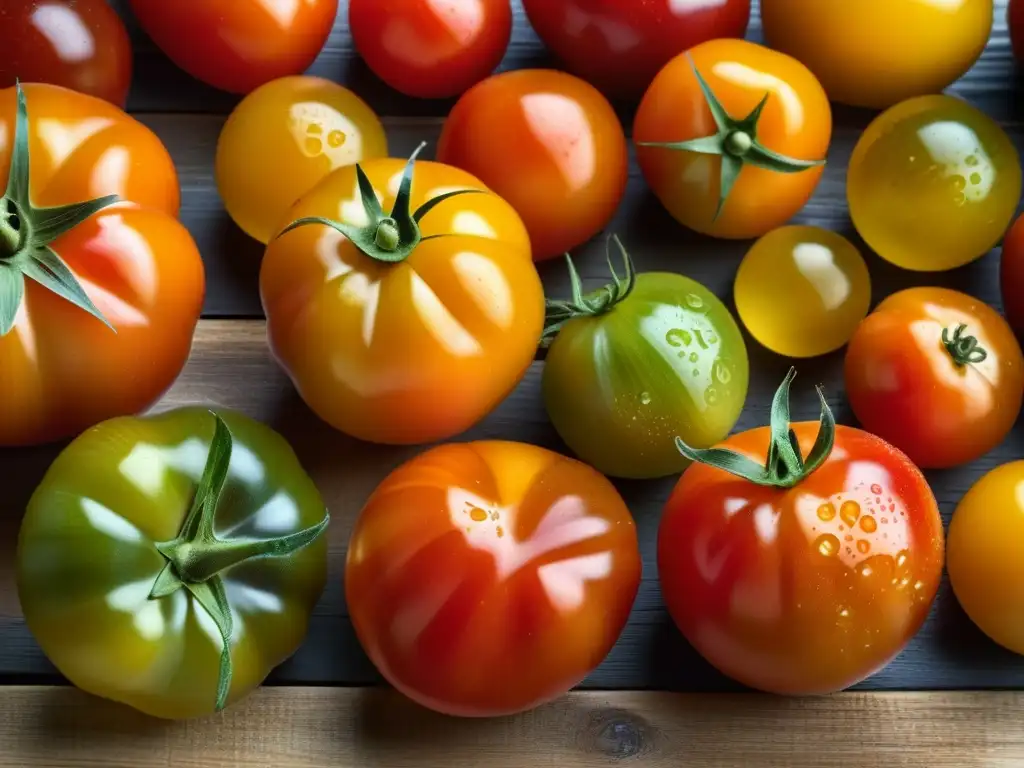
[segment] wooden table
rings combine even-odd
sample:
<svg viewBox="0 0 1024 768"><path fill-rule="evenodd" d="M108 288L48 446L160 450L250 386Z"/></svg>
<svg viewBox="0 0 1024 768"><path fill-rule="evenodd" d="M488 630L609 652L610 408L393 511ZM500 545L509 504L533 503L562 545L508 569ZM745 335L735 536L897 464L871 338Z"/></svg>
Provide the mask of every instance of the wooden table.
<svg viewBox="0 0 1024 768"><path fill-rule="evenodd" d="M518 718L468 722L432 715L387 690L359 647L344 605L341 570L351 526L369 492L392 468L418 451L361 445L321 424L300 401L267 352L257 288L260 247L237 230L222 209L212 177L214 148L223 121L237 99L193 82L160 55L125 12L137 44L137 73L129 109L163 138L178 165L183 193L182 217L203 250L210 288L189 366L158 409L199 402L236 408L275 427L290 440L331 507L331 577L303 648L272 675L265 689L219 716L188 723L160 723L68 688L35 644L20 615L11 568L20 513L58 447L0 452L6 514L0 524L0 735L0 767L60 766L232 768L467 766L594 766L626 761L654 767L866 768L920 765L955 768L1024 767L1024 669L1024 659L999 649L970 624L945 583L928 623L900 657L854 691L830 697L791 699L750 694L711 669L685 642L669 620L659 594L654 549L659 512L674 480L617 483L638 522L644 562L643 583L629 624L614 651L576 693ZM734 271L748 244L711 241L678 227L647 190L634 162L626 198L610 230L620 233L642 268L685 272L730 301ZM863 247L872 272L875 303L898 288L927 283L955 286L999 306L998 251L965 268L931 276L899 271L868 252L850 226L845 204L845 170L851 148L873 113L837 107L829 163L818 192L797 220L839 230ZM413 102L382 86L355 56L345 26L345 0L338 25L312 72L349 84L384 116L393 155L406 156L420 140L435 141L450 102ZM997 0L997 20L991 43L977 66L951 90L991 113L1024 150L1019 88L1005 26L1005 0ZM539 391L540 359L514 394L485 421L459 439L513 438L565 450L545 416ZM1019 426L1000 448L966 468L928 474L946 520L968 486L991 467L1024 455L1024 433ZM751 365L750 394L738 430L767 422L770 397L790 362L768 353L747 336ZM842 393L841 352L802 364L796 416L815 419L817 405L805 386L823 381L840 422L854 421ZM516 28L503 69L551 64L516 4ZM604 281L602 245L596 242L580 249L577 263L590 288ZM564 265L558 261L541 267L550 294L566 293ZM628 128L633 105L617 106ZM761 39L756 12L749 36Z"/></svg>

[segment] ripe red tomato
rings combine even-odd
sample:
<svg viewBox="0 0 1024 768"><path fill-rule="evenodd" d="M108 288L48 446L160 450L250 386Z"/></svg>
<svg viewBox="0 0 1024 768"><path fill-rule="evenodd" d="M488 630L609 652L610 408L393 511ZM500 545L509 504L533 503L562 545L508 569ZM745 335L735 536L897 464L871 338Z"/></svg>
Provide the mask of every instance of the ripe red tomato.
<svg viewBox="0 0 1024 768"><path fill-rule="evenodd" d="M717 448L703 451L678 446L694 462L679 481L663 513L658 540L658 562L663 594L671 616L691 644L718 670L751 687L784 694L824 693L843 689L868 677L897 655L923 624L935 596L943 565L943 528L936 502L923 476L908 458L873 434L836 424L822 394L821 422L789 423L788 389L795 372L791 370L772 404L772 425L732 436ZM790 428L799 447L794 451Z"/></svg>
<svg viewBox="0 0 1024 768"><path fill-rule="evenodd" d="M1010 0L1007 13L1007 18L1013 51L1018 62L1024 61L1024 1L1020 0Z"/></svg>
<svg viewBox="0 0 1024 768"><path fill-rule="evenodd" d="M130 40L121 19L105 0L4 0L0 12L0 90L12 86L17 80L58 85L103 99L123 108L126 102L132 74L132 54Z"/></svg>
<svg viewBox="0 0 1024 768"><path fill-rule="evenodd" d="M583 463L531 445L498 441L443 445L430 450L395 470L372 494L356 523L348 550L345 577L346 598L359 640L378 669L397 689L427 707L455 715L495 716L520 712L562 695L585 678L606 657L625 625L639 586L641 566L635 523L623 501L607 478Z"/></svg>
<svg viewBox="0 0 1024 768"><path fill-rule="evenodd" d="M677 55L704 41L720 38L742 38L745 34L750 16L750 0L702 0L698 2L681 2L675 0L522 0L531 24L544 42L566 65L571 72L589 81L610 96L633 97L641 95L661 68Z"/></svg>
<svg viewBox="0 0 1024 768"><path fill-rule="evenodd" d="M447 98L459 95L491 74L501 61L509 44L512 28L512 15L509 0L349 0L349 25L355 46L372 71L393 88L409 96L425 98Z"/></svg>
<svg viewBox="0 0 1024 768"><path fill-rule="evenodd" d="M286 2L257 0L129 0L131 7L143 28L163 52L179 67L194 77L223 90L245 94L270 81L284 76L301 74L311 65L324 46L337 16L339 0L291 0Z"/></svg>
<svg viewBox="0 0 1024 768"><path fill-rule="evenodd" d="M1000 277L1003 306L1006 317L1018 338L1024 338L1024 214L1015 221L1004 238L1000 264L1001 272Z"/></svg>

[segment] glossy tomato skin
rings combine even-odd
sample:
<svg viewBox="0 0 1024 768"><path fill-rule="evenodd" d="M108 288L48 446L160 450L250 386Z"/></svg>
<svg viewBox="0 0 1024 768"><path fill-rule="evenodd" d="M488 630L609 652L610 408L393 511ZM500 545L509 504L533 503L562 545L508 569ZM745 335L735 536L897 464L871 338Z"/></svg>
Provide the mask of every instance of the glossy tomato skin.
<svg viewBox="0 0 1024 768"><path fill-rule="evenodd" d="M1021 168L1017 151L1003 129L991 118L961 100L950 96L936 95L907 100L876 117L860 137L849 160L847 194L851 217L859 234L879 256L902 268L919 271L939 271L959 267L980 257L997 244L1014 216L1021 191Z"/></svg>
<svg viewBox="0 0 1024 768"><path fill-rule="evenodd" d="M349 0L349 25L356 49L373 72L391 87L409 96L424 98L446 98L458 96L491 74L503 58L511 37L512 16L510 0Z"/></svg>
<svg viewBox="0 0 1024 768"><path fill-rule="evenodd" d="M627 146L622 127L612 107L596 89L576 77L551 70L520 70L492 76L464 94L446 119L438 145L437 160L471 172L512 205L521 216L530 235L534 260L557 257L595 236L610 221L623 197L627 178Z"/></svg>
<svg viewBox="0 0 1024 768"><path fill-rule="evenodd" d="M65 87L106 100L119 107L125 107L132 75L132 53L130 40L122 20L105 0L6 0L0 25L0 89L13 87L16 81L46 83Z"/></svg>
<svg viewBox="0 0 1024 768"><path fill-rule="evenodd" d="M544 322L544 297L540 279L530 257L528 235L512 207L468 173L438 163L418 161L413 175L411 210L445 192L457 189L483 190L485 194L465 194L445 200L420 221L423 238L446 235L420 243L408 259L395 265L372 261L332 228L317 226L300 227L271 242L261 268L261 292L271 346L307 404L331 426L363 440L385 443L414 444L446 439L464 431L485 416L508 395L528 369L534 357ZM330 175L292 208L288 218L337 217L344 223L364 223L354 167L343 168ZM405 161L383 158L361 164L387 211L391 210Z"/></svg>
<svg viewBox="0 0 1024 768"><path fill-rule="evenodd" d="M287 211L295 202L335 169L367 159L387 156L388 150L384 129L378 117L354 92L324 79L307 76L281 78L263 86L244 98L231 114L219 137L215 163L217 185L229 215L250 236L265 244L286 224Z"/></svg>
<svg viewBox="0 0 1024 768"><path fill-rule="evenodd" d="M499 716L525 711L568 692L602 662L623 630L639 587L641 565L635 523L611 482L584 464L532 445L496 441L444 445L430 450L395 470L375 491L358 517L349 546L345 574L346 599L360 643L385 678L401 692L428 708L459 716Z"/></svg>
<svg viewBox="0 0 1024 768"><path fill-rule="evenodd" d="M715 237L741 239L758 237L790 220L806 203L820 181L822 166L787 175L749 166L743 167L718 217L720 157L641 145L646 142L677 142L713 135L717 129L692 67L697 68L728 114L739 119L751 112L768 91L770 95L758 123L757 139L768 149L803 161L824 159L831 137L831 111L826 95L812 73L794 59L745 40L711 40L671 60L657 75L638 106L632 135L637 147L637 158L647 182L671 215L688 228Z"/></svg>
<svg viewBox="0 0 1024 768"><path fill-rule="evenodd" d="M1018 62L1024 59L1024 3L1019 0L1010 0L1008 6L1008 14L1007 18L1012 47L1015 56Z"/></svg>
<svg viewBox="0 0 1024 768"><path fill-rule="evenodd" d="M1004 238L1000 263L1000 280L1003 308L1007 319L1019 339L1024 337L1024 216L1017 218Z"/></svg>
<svg viewBox="0 0 1024 768"><path fill-rule="evenodd" d="M561 329L548 351L543 371L543 392L548 413L560 436L581 459L606 475L630 478L655 478L683 471L688 462L675 447L676 436L696 447L709 447L725 438L737 421L746 399L749 369L745 343L733 317L719 299L704 286L682 275L667 273L643 273L629 297L601 316L574 319Z"/></svg>
<svg viewBox="0 0 1024 768"><path fill-rule="evenodd" d="M0 365L5 395L0 400L0 446L39 444L68 437L106 418L145 410L171 386L187 360L204 298L205 284L202 259L188 231L178 222L179 186L173 162L158 138L146 127L105 101L51 85L25 84L30 127L32 201L38 206L65 205L117 193L123 201L98 213L54 242L53 249L62 257L116 333L94 317L32 281L27 281L22 309L11 332L0 338ZM14 88L0 91L0 178L8 178L17 97ZM44 130L55 123L63 128L57 132Z"/></svg>
<svg viewBox="0 0 1024 768"><path fill-rule="evenodd" d="M824 3L813 0L761 0L761 17L767 44L804 62L817 76L832 100L855 106L885 108L912 97L939 92L969 70L986 46L993 23L993 0L861 0L851 3Z"/></svg>
<svg viewBox="0 0 1024 768"><path fill-rule="evenodd" d="M668 0L524 0L523 5L531 24L548 48L565 63L570 71L588 81L610 96L632 98L641 96L660 69L678 54L710 39L744 37L750 18L750 0L714 0L710 2L684 3Z"/></svg>
<svg viewBox="0 0 1024 768"><path fill-rule="evenodd" d="M338 13L338 0L304 0L285 4L264 0L129 0L132 10L147 34L176 65L192 76L219 89L244 95L277 78L301 74L309 68L325 45Z"/></svg>
<svg viewBox="0 0 1024 768"><path fill-rule="evenodd" d="M741 683L768 692L796 695L835 692L862 681L893 659L923 624L938 588L943 562L943 529L936 502L922 475L903 454L867 432L837 425L835 447L824 464L800 484L789 490L761 487L704 464L693 464L683 475L664 509L658 540L658 561L662 589L670 614L688 641L717 669ZM763 464L771 436L767 426L732 436L723 445ZM819 429L817 422L793 424L803 454L808 455Z"/></svg>
<svg viewBox="0 0 1024 768"><path fill-rule="evenodd" d="M848 348L845 366L846 386L850 403L862 426L905 452L918 466L925 468L946 468L972 461L1001 443L1017 419L1024 394L1024 356L1007 322L994 310L973 297L950 289L918 287L901 291L885 299L859 327ZM962 323L964 336L974 337L987 354L984 360L958 366L941 341L944 328L950 337Z"/></svg>

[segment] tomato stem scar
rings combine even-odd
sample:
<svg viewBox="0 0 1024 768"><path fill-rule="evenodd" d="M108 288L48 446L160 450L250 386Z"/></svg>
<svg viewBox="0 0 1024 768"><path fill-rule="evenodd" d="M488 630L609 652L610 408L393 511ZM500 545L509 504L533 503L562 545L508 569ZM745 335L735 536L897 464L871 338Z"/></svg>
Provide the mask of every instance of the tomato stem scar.
<svg viewBox="0 0 1024 768"><path fill-rule="evenodd" d="M982 347L974 336L964 336L963 334L967 327L965 324L958 324L950 337L949 328L943 328L941 338L943 345L957 367L965 367L968 363L975 364L983 362L988 356L987 351Z"/></svg>

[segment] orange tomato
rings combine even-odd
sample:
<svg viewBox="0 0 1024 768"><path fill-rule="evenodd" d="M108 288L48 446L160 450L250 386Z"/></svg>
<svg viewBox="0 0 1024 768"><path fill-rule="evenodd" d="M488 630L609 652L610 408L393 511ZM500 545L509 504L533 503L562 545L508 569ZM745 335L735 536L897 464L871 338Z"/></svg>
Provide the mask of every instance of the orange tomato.
<svg viewBox="0 0 1024 768"><path fill-rule="evenodd" d="M644 96L636 114L633 133L639 163L646 180L668 211L681 223L693 230L716 237L746 239L760 236L790 220L808 201L821 178L823 160L831 139L831 111L825 92L809 70L793 58L744 40L721 39L704 42L670 61L658 74ZM696 73L700 74L724 112L714 115ZM692 150L671 146L690 141Z"/></svg>
<svg viewBox="0 0 1024 768"><path fill-rule="evenodd" d="M494 441L445 445L432 449L395 470L372 494L356 523L348 549L345 577L346 599L359 640L375 665L396 688L420 704L446 713L465 716L496 716L524 711L561 695L583 680L609 653L626 623L639 586L641 567L636 527L626 506L610 482L589 466L544 449L520 443Z"/></svg>

